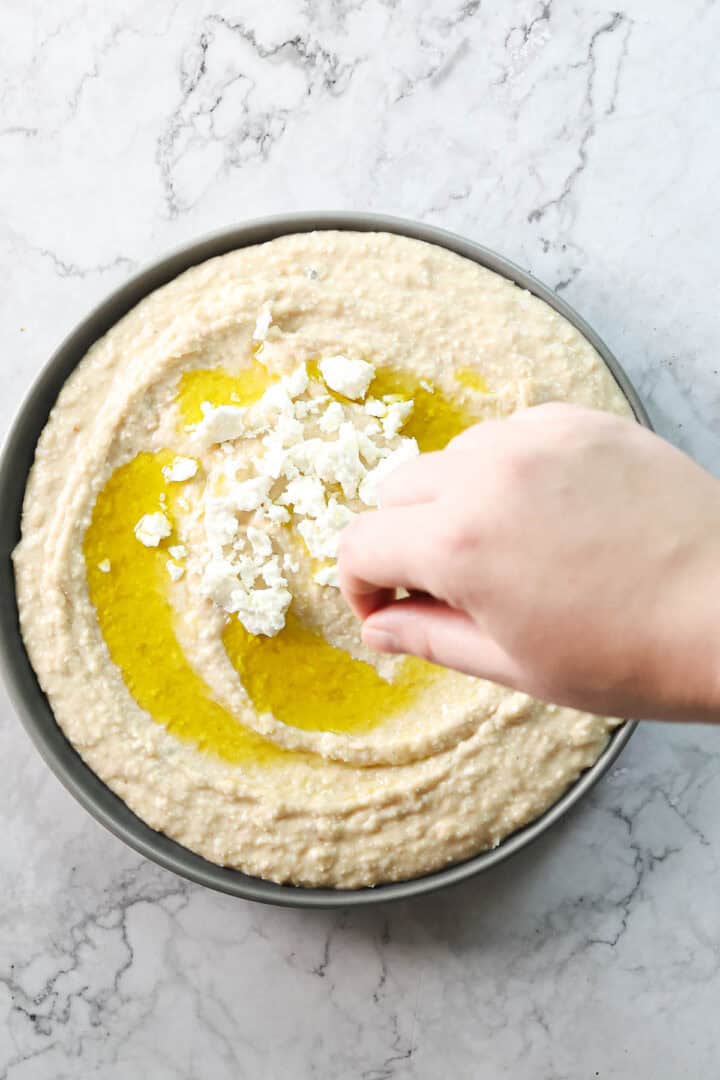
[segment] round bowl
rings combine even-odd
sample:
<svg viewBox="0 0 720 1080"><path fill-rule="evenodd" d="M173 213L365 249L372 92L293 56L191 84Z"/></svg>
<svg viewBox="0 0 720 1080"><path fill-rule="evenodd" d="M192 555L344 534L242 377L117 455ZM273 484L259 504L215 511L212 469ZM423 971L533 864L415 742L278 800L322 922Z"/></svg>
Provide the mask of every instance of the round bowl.
<svg viewBox="0 0 720 1080"><path fill-rule="evenodd" d="M198 263L241 247L263 243L285 234L318 230L382 231L404 235L447 248L498 273L547 302L587 337L609 368L640 423L651 426L643 406L621 366L592 328L562 299L549 288L495 252L445 230L394 217L368 213L332 212L277 215L233 226L186 245L132 276L89 314L63 342L45 366L29 392L6 439L0 460L0 611L0 664L14 707L42 757L64 785L94 818L136 851L174 873L215 890L250 900L289 906L315 908L374 904L417 896L464 880L500 863L538 838L576 804L611 767L631 737L635 724L627 722L614 731L604 752L543 815L505 839L498 847L431 874L406 881L353 890L317 889L274 884L212 863L144 824L87 766L63 734L31 667L19 629L15 586L10 555L19 539L22 500L37 441L62 385L92 345L146 295Z"/></svg>

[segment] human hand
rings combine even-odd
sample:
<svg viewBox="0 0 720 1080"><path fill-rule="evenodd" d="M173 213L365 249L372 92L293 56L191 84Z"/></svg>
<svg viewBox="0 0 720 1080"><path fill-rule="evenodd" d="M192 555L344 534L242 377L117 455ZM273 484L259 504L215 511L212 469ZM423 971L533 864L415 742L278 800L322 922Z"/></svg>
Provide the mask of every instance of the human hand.
<svg viewBox="0 0 720 1080"><path fill-rule="evenodd" d="M363 623L363 641L375 651L408 653L524 691L542 699L611 716L720 720L720 483L681 452L637 424L612 415L563 404L548 404L474 426L452 441L444 451L426 454L394 471L381 489L381 509L359 515L343 533L339 564L342 593ZM394 599L401 586L412 594L404 600Z"/></svg>

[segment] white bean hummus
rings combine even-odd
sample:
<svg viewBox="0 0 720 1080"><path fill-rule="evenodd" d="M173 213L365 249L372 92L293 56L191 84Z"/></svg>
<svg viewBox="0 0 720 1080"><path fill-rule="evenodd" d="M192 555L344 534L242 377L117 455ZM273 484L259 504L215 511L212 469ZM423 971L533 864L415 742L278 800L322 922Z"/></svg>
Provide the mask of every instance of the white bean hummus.
<svg viewBox="0 0 720 1080"><path fill-rule="evenodd" d="M382 477L421 451L438 449L467 425L554 398L630 415L625 398L591 345L549 306L503 278L444 249L394 235L327 231L289 236L209 260L147 297L93 346L66 383L39 441L24 504L21 541L14 554L22 633L35 670L63 731L93 771L148 824L213 862L278 882L347 888L415 877L487 850L546 810L601 752L616 721L545 704L490 683L438 669L415 659L377 656L362 646L358 625L337 589L336 558L341 531L355 514L373 509Z"/></svg>

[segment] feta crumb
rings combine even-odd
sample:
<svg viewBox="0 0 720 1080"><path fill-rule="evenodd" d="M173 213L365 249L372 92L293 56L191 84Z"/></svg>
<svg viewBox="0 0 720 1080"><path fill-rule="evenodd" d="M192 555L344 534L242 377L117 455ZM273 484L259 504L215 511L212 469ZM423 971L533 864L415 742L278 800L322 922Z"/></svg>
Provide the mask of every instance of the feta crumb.
<svg viewBox="0 0 720 1080"><path fill-rule="evenodd" d="M98 571L99 569L102 573L106 574L110 573L111 569L111 564L110 559L106 558L97 564Z"/></svg>
<svg viewBox="0 0 720 1080"><path fill-rule="evenodd" d="M239 523L234 511L234 505L229 499L206 497L204 501L204 524L206 536L211 550L216 551L232 541L238 531Z"/></svg>
<svg viewBox="0 0 720 1080"><path fill-rule="evenodd" d="M259 476L240 481L231 483L227 498L236 511L246 512L258 509L266 499L272 483L271 477Z"/></svg>
<svg viewBox="0 0 720 1080"><path fill-rule="evenodd" d="M185 558L187 553L185 545L179 543L179 545L168 546L168 553L173 559L178 560Z"/></svg>
<svg viewBox="0 0 720 1080"><path fill-rule="evenodd" d="M184 573L184 569L181 565L169 559L166 563L166 568L171 579L175 582L181 579Z"/></svg>
<svg viewBox="0 0 720 1080"><path fill-rule="evenodd" d="M339 355L322 359L318 365L323 378L328 387L338 393L353 400L363 400L375 374L375 369L373 365L360 359L354 359Z"/></svg>
<svg viewBox="0 0 720 1080"><path fill-rule="evenodd" d="M381 448L376 445L371 437L374 432L369 427L363 432L358 432L358 446L361 456L370 468L374 467L382 458L388 452L385 448ZM377 434L381 430L378 425Z"/></svg>
<svg viewBox="0 0 720 1080"><path fill-rule="evenodd" d="M409 417L413 410L413 400L397 402L388 405L386 414L382 422L383 432L387 438L392 438L397 435Z"/></svg>
<svg viewBox="0 0 720 1080"><path fill-rule="evenodd" d="M385 416L388 410L388 407L386 403L374 397L371 397L366 400L364 407L365 411L372 417L381 418Z"/></svg>
<svg viewBox="0 0 720 1080"><path fill-rule="evenodd" d="M348 498L354 497L367 470L360 460L360 434L355 428L352 422L346 421L341 426L337 440L331 441L316 439L309 440L294 449L293 462L302 472L317 476L328 484L337 483L341 485L344 495Z"/></svg>
<svg viewBox="0 0 720 1080"><path fill-rule="evenodd" d="M257 316L256 322L252 337L254 341L264 341L267 336L272 320L272 301L268 300L263 303Z"/></svg>
<svg viewBox="0 0 720 1080"><path fill-rule="evenodd" d="M202 445L210 445L236 439L246 433L248 408L234 405L223 405L214 407L208 403L203 403L203 419L194 428L194 438Z"/></svg>
<svg viewBox="0 0 720 1080"><path fill-rule="evenodd" d="M298 470L294 465L290 469L289 452L283 445L281 439L266 437L263 441L267 451L263 456L256 456L253 460L253 464L260 474L275 480L279 479L281 475L298 475Z"/></svg>
<svg viewBox="0 0 720 1080"><path fill-rule="evenodd" d="M273 588L282 586L286 586L280 566L278 555L272 555L264 564L260 566L259 573L267 586Z"/></svg>
<svg viewBox="0 0 720 1080"><path fill-rule="evenodd" d="M300 570L300 563L289 554L287 552L283 558L283 569L292 571L297 574Z"/></svg>
<svg viewBox="0 0 720 1080"><path fill-rule="evenodd" d="M421 379L419 382L419 386L428 393L434 394L435 390L434 386L426 380Z"/></svg>
<svg viewBox="0 0 720 1080"><path fill-rule="evenodd" d="M285 626L285 616L292 599L292 595L287 588L268 588L262 589L254 589L250 592L237 590L234 596L234 611L249 634L273 637Z"/></svg>
<svg viewBox="0 0 720 1080"><path fill-rule="evenodd" d="M141 543L147 547L157 547L161 540L169 536L172 530L170 522L163 512L156 512L143 515L134 528L134 534Z"/></svg>
<svg viewBox="0 0 720 1080"><path fill-rule="evenodd" d="M359 492L359 498L366 506L379 506L379 488L383 482L396 468L418 456L419 450L416 439L404 438L396 449L378 463L373 469L368 472L360 485Z"/></svg>
<svg viewBox="0 0 720 1080"><path fill-rule="evenodd" d="M171 465L162 467L162 474L167 482L182 482L191 478L196 475L198 468L198 462L194 458L178 456L177 455Z"/></svg>
<svg viewBox="0 0 720 1080"><path fill-rule="evenodd" d="M332 402L325 411L318 421L318 425L321 431L325 433L332 433L338 431L345 418L345 412L342 405L338 402Z"/></svg>
<svg viewBox="0 0 720 1080"><path fill-rule="evenodd" d="M335 559L338 554L340 534L346 526L355 516L354 512L339 503L333 496L328 503L327 509L315 520L305 518L298 524L298 530L303 538L310 553L314 558L323 559Z"/></svg>
<svg viewBox="0 0 720 1080"><path fill-rule="evenodd" d="M279 418L286 418L291 425L297 424L293 401L282 381L273 384L266 390L260 399L252 408L252 416L255 427L254 433L275 428Z"/></svg>
<svg viewBox="0 0 720 1080"><path fill-rule="evenodd" d="M254 526L249 525L246 531L247 537L251 545L254 554L263 557L269 556L272 552L272 544L270 538L266 532Z"/></svg>
<svg viewBox="0 0 720 1080"><path fill-rule="evenodd" d="M281 382L287 393L291 399L298 397L306 391L309 383L309 380L306 363L302 363L291 373L283 378Z"/></svg>
<svg viewBox="0 0 720 1080"><path fill-rule="evenodd" d="M310 476L300 476L290 481L287 487L277 501L283 505L292 505L297 515L316 518L326 509L324 486L319 478Z"/></svg>
<svg viewBox="0 0 720 1080"><path fill-rule="evenodd" d="M270 504L263 509L264 516L274 524L284 524L290 521L291 516L289 512L285 507L274 504Z"/></svg>
<svg viewBox="0 0 720 1080"><path fill-rule="evenodd" d="M331 564L317 570L313 577L315 582L322 586L327 586L336 588L340 588L337 564Z"/></svg>
<svg viewBox="0 0 720 1080"><path fill-rule="evenodd" d="M312 397L306 401L298 404L301 404L305 406L308 413L318 412L332 401L331 395L325 393L321 393Z"/></svg>

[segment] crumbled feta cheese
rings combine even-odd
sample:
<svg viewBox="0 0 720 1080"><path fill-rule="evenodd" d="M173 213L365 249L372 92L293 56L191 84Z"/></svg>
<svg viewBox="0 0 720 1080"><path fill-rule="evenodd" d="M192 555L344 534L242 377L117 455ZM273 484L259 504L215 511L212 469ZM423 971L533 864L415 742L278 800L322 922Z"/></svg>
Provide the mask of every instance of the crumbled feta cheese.
<svg viewBox="0 0 720 1080"><path fill-rule="evenodd" d="M299 404L305 405L308 413L317 412L326 407L332 400L331 395L324 393L320 393L304 402L296 404Z"/></svg>
<svg viewBox="0 0 720 1080"><path fill-rule="evenodd" d="M374 397L370 397L365 401L364 406L365 411L372 417L381 418L386 415L388 408L386 403Z"/></svg>
<svg viewBox="0 0 720 1080"><path fill-rule="evenodd" d="M220 554L215 553L204 567L200 585L201 593L212 600L225 611L230 611L233 594L239 587L238 574L232 562L225 558Z"/></svg>
<svg viewBox="0 0 720 1080"><path fill-rule="evenodd" d="M268 557L272 552L272 543L267 533L255 526L249 525L246 531L247 536L255 556Z"/></svg>
<svg viewBox="0 0 720 1080"><path fill-rule="evenodd" d="M253 434L267 433L264 439L278 442L282 445L290 445L301 440L305 434L302 423L297 419L295 405L287 390L280 382L270 387L252 408L252 418L254 426Z"/></svg>
<svg viewBox="0 0 720 1080"><path fill-rule="evenodd" d="M257 557L253 552L253 555L242 555L236 560L235 564L236 572L243 587L247 590L254 588L260 569L260 564Z"/></svg>
<svg viewBox="0 0 720 1080"><path fill-rule="evenodd" d="M166 563L166 567L169 575L174 582L177 582L184 575L184 569L181 565L169 559Z"/></svg>
<svg viewBox="0 0 720 1080"><path fill-rule="evenodd" d="M171 523L162 511L143 515L134 527L134 534L141 543L147 547L157 547L161 540L169 536L172 530Z"/></svg>
<svg viewBox="0 0 720 1080"><path fill-rule="evenodd" d="M376 445L370 436L372 433L367 429L363 432L358 432L358 445L361 456L370 468L374 467L382 458L385 451ZM378 426L378 433L381 431Z"/></svg>
<svg viewBox="0 0 720 1080"><path fill-rule="evenodd" d="M419 386L428 393L432 394L435 392L435 388L428 381L420 379L419 382Z"/></svg>
<svg viewBox="0 0 720 1080"><path fill-rule="evenodd" d="M272 636L282 628L291 597L285 573L299 574L302 563L290 555L273 553L272 527L294 520L312 558L324 561L312 576L321 587L338 587L337 557L341 532L355 515L332 491L340 488L346 500L359 496L366 505L377 505L377 488L392 470L418 453L416 440L397 437L412 409L412 403L395 394L367 400L365 407L333 401L327 393L316 395L317 383L310 386L305 363L272 383L258 401L249 407L205 405L195 436L207 443L219 442L224 452L212 471L202 503L188 507L188 513L203 521L207 548L200 580L200 591L224 611L236 615L250 633ZM373 364L336 355L320 362L320 370L329 388L355 401L364 399L374 374ZM256 452L249 457L233 441L240 436L259 438ZM306 438L304 419L317 416L315 434ZM174 559L175 570L168 562L168 571L175 581L185 568ZM240 526L238 514L254 512L253 524ZM179 556L180 544L170 554Z"/></svg>
<svg viewBox="0 0 720 1080"><path fill-rule="evenodd" d="M233 506L236 511L243 512L253 511L261 507L268 495L272 482L271 478L263 476L257 476L241 481L236 481L230 484L227 499Z"/></svg>
<svg viewBox="0 0 720 1080"><path fill-rule="evenodd" d="M278 502L284 505L292 505L297 515L316 518L326 509L324 486L319 478L310 476L300 476L290 481L286 489L278 498Z"/></svg>
<svg viewBox="0 0 720 1080"><path fill-rule="evenodd" d="M297 367L294 371L282 379L282 384L291 399L297 398L306 391L309 383L309 379L306 364L304 363Z"/></svg>
<svg viewBox="0 0 720 1080"><path fill-rule="evenodd" d="M353 400L362 400L365 396L375 373L375 369L373 365L363 360L350 358L341 355L337 355L320 360L319 368L323 378L329 388L342 395Z"/></svg>
<svg viewBox="0 0 720 1080"><path fill-rule="evenodd" d="M171 465L162 467L162 472L164 477L167 482L183 482L195 476L198 469L198 463L194 458L178 456L177 455Z"/></svg>
<svg viewBox="0 0 720 1080"><path fill-rule="evenodd" d="M263 303L257 316L256 322L252 337L254 341L264 341L266 337L272 322L272 301L268 300Z"/></svg>
<svg viewBox="0 0 720 1080"><path fill-rule="evenodd" d="M259 474L269 477L273 480L277 480L286 470L288 463L288 452L279 439L268 436L264 437L265 454L254 457L253 464ZM297 468L293 473L297 476Z"/></svg>
<svg viewBox="0 0 720 1080"><path fill-rule="evenodd" d="M392 472L401 465L418 456L419 450L416 440L404 438L396 449L378 463L372 470L367 473L360 486L358 495L361 501L368 506L379 506L379 487Z"/></svg>
<svg viewBox="0 0 720 1080"><path fill-rule="evenodd" d="M290 521L291 516L289 512L285 507L274 504L270 504L263 509L263 514L268 520L274 524L285 524Z"/></svg>
<svg viewBox="0 0 720 1080"><path fill-rule="evenodd" d="M304 427L302 423L295 418L284 415L280 415L277 420L272 433L273 440L284 446L290 446L295 445L303 440L304 436Z"/></svg>
<svg viewBox="0 0 720 1080"><path fill-rule="evenodd" d="M227 405L213 406L208 403L202 403L203 419L195 426L194 433L195 440L204 446L220 443L238 438L246 434L248 408L234 405Z"/></svg>
<svg viewBox="0 0 720 1080"><path fill-rule="evenodd" d="M392 438L397 435L409 417L413 410L413 401L406 401L396 402L388 405L386 414L382 421L383 432L387 438Z"/></svg>
<svg viewBox="0 0 720 1080"><path fill-rule="evenodd" d="M325 411L318 421L318 425L321 431L325 433L332 433L337 432L345 419L345 411L339 402L332 402Z"/></svg>
<svg viewBox="0 0 720 1080"><path fill-rule="evenodd" d="M273 588L282 586L285 587L287 583L283 577L278 556L273 554L260 568L259 573L267 586Z"/></svg>
<svg viewBox="0 0 720 1080"><path fill-rule="evenodd" d="M230 543L237 533L239 525L232 501L225 498L218 498L206 497L204 501L204 524L206 536L211 550L215 551Z"/></svg>
<svg viewBox="0 0 720 1080"><path fill-rule="evenodd" d="M110 573L111 569L111 564L110 559L106 558L97 564L98 571L99 569L102 573L106 574Z"/></svg>
<svg viewBox="0 0 720 1080"><path fill-rule="evenodd" d="M310 553L314 558L323 559L337 559L340 535L342 531L355 515L352 511L338 503L333 496L329 501L326 510L315 520L305 518L298 524L298 530L302 536Z"/></svg>
<svg viewBox="0 0 720 1080"><path fill-rule="evenodd" d="M269 588L255 589L251 591L237 590L234 596L234 611L247 631L254 635L274 636L284 627L286 613L292 599L292 595L287 588Z"/></svg>
<svg viewBox="0 0 720 1080"><path fill-rule="evenodd" d="M351 422L347 421L341 425L337 439L333 441L310 440L304 445L309 447L311 443L320 444L311 448L310 468L301 471L311 471L327 483L337 483L341 485L344 495L348 498L354 497L362 480L366 474L366 470L360 459L360 440L358 431Z"/></svg>
<svg viewBox="0 0 720 1080"><path fill-rule="evenodd" d="M313 577L315 582L322 586L327 586L339 588L339 580L337 564L331 564L317 570Z"/></svg>
<svg viewBox="0 0 720 1080"><path fill-rule="evenodd" d="M180 560L186 557L187 552L184 544L168 546L168 554L175 560Z"/></svg>
<svg viewBox="0 0 720 1080"><path fill-rule="evenodd" d="M284 626L286 612L292 598L275 557L258 567L249 560L243 560L238 566L223 558L213 558L206 567L201 582L201 591L229 614L237 614L239 620L251 634L273 636ZM254 588L254 582L259 573L266 580L267 588Z"/></svg>

